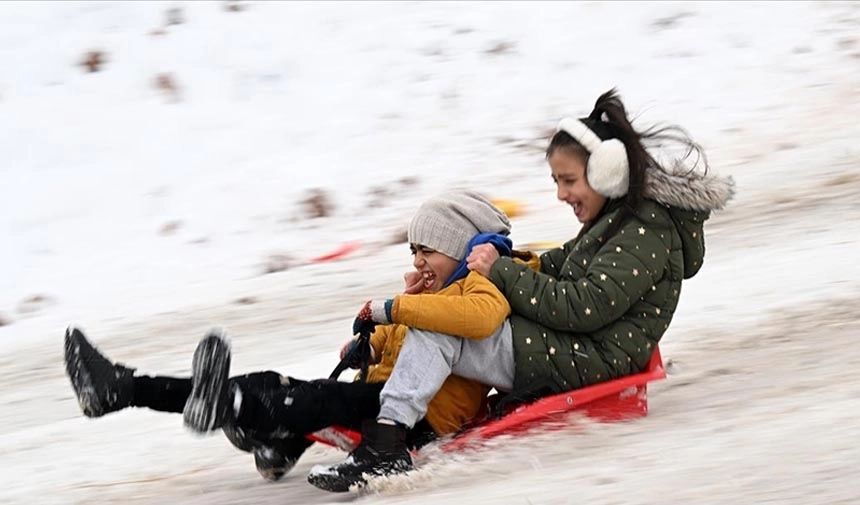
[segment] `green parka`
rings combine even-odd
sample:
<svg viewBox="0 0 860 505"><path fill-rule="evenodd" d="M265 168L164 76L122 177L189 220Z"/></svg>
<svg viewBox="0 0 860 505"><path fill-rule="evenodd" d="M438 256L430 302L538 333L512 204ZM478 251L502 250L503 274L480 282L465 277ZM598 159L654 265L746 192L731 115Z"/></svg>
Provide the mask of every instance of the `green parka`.
<svg viewBox="0 0 860 505"><path fill-rule="evenodd" d="M620 214L620 201L609 201L601 214L586 233L542 255L540 273L508 258L500 258L491 268L490 279L510 301L515 363L514 391L526 391L546 385L560 391L575 389L638 372L645 368L655 347L668 327L677 306L683 280L694 276L702 266L705 251L703 225L712 211L720 208L733 196L732 180L694 174L673 174L649 171L644 200L637 211L611 238L604 236Z"/></svg>

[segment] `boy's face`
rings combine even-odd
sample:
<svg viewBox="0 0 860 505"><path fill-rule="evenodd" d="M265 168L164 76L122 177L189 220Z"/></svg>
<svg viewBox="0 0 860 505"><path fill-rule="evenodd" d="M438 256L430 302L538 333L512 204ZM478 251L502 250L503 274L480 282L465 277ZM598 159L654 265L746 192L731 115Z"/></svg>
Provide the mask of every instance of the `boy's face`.
<svg viewBox="0 0 860 505"><path fill-rule="evenodd" d="M410 248L414 257L413 261L413 265L418 272L422 274L423 280L423 292L436 292L440 290L459 265L459 261L419 244L411 244Z"/></svg>

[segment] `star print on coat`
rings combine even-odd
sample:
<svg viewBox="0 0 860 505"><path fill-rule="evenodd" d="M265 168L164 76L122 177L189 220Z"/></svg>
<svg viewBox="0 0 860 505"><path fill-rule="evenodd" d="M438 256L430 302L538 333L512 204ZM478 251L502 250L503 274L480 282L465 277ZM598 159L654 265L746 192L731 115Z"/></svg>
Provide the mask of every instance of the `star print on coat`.
<svg viewBox="0 0 860 505"><path fill-rule="evenodd" d="M515 375L514 388L526 388L537 380L549 380L562 390L573 389L639 371L647 364L651 351L662 336L675 311L681 280L688 275L687 265L701 264L704 247L698 247L692 232L701 237L703 220L684 218L685 226L682 234L676 224L676 213L688 213L645 200L637 216L627 221L615 235L608 236L610 218L618 214L618 201L599 217L586 233L542 255L540 272L506 258L499 259L490 271L490 279L511 301L511 322L515 323L514 338ZM515 337L546 333L546 337L529 343ZM576 368L569 366L572 354L578 356ZM634 337L621 339L613 338L614 334L625 335L629 333Z"/></svg>

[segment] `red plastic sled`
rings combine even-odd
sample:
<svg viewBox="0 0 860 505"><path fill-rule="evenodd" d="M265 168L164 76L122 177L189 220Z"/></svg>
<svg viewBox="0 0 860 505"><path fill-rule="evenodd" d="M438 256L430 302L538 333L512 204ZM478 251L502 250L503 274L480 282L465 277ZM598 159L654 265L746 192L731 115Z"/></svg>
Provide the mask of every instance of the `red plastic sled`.
<svg viewBox="0 0 860 505"><path fill-rule="evenodd" d="M604 422L610 422L645 416L648 412L647 383L666 377L659 348L655 348L646 370L637 374L563 393L542 398L534 402L518 406L500 419L483 421L463 431L442 446L442 450L458 450L480 441L500 435L521 432L540 424L559 419L571 411L578 411L589 417ZM357 446L361 438L359 433L339 427L330 427L308 436L312 440L350 451Z"/></svg>

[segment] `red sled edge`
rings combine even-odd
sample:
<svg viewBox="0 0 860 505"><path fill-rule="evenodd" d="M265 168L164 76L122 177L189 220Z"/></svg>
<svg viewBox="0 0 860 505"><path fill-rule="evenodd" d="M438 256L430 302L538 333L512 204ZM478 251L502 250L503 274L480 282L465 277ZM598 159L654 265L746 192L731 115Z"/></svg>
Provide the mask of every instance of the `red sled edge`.
<svg viewBox="0 0 860 505"><path fill-rule="evenodd" d="M647 383L663 379L666 375L659 348L655 348L646 370L640 373L551 396L518 407L498 420L484 421L460 433L442 445L442 450L449 451L459 450L495 436L519 432L572 411L581 411L587 416L603 422L619 421L647 415ZM350 451L358 445L361 439L360 433L340 427L333 426L308 435L308 439Z"/></svg>

